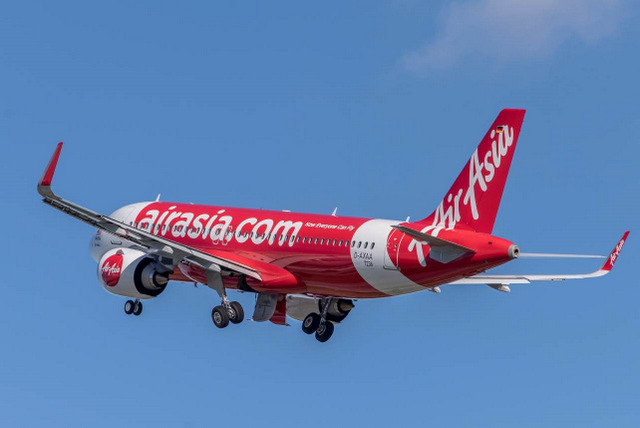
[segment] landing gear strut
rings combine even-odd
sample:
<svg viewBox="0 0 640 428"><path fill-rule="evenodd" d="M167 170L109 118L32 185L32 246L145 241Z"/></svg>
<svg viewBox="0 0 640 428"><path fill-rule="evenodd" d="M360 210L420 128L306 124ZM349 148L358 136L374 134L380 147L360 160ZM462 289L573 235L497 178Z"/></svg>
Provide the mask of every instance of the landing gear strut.
<svg viewBox="0 0 640 428"><path fill-rule="evenodd" d="M129 300L126 301L124 307L124 312L128 315L132 314L136 316L138 316L142 313L143 307L142 302L140 302L137 298L135 301Z"/></svg>
<svg viewBox="0 0 640 428"><path fill-rule="evenodd" d="M330 339L334 331L334 324L326 319L328 309L332 301L332 298L326 298L321 301L322 310L321 314L311 313L305 318L302 325L302 329L304 333L309 334L315 333L315 338L320 342L325 342Z"/></svg>

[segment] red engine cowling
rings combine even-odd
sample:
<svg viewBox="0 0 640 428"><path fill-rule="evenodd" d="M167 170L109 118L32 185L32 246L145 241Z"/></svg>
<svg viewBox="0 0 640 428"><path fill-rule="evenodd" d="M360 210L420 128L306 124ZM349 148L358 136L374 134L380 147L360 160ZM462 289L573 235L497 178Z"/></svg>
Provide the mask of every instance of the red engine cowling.
<svg viewBox="0 0 640 428"><path fill-rule="evenodd" d="M164 273L159 273L154 260L141 251L127 248L116 248L105 253L101 258L98 265L98 278L102 286L110 293L138 299L149 299L157 296L165 289L168 282L168 275Z"/></svg>

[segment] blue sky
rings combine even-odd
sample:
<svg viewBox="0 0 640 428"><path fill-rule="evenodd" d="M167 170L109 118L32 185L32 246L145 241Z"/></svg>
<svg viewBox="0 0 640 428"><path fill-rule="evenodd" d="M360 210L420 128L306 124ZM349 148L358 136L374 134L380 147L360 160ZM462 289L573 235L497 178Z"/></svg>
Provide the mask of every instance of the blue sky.
<svg viewBox="0 0 640 428"><path fill-rule="evenodd" d="M640 295L634 260L638 259L640 84L638 5L620 0L544 1L477 0L458 2L396 1L315 4L252 2L213 3L125 2L15 2L3 4L0 14L0 188L4 270L0 290L0 423L4 426L209 426L216 423L270 426L382 425L499 426L638 426ZM572 283L515 286L508 296L484 286L444 287L441 295L422 293L389 299L362 301L324 346L302 333L298 322L289 328L248 322L220 331L210 322L210 310L219 300L211 290L178 283L146 306L140 319L123 315L124 299L107 294L100 286L87 248L92 229L41 204L34 187L57 141L66 141L54 186L62 196L107 214L127 203L156 198L236 206L326 213L400 219L425 217L437 204L500 109L507 106L528 109L494 233L517 243L523 251L608 253L626 229L633 231L611 276ZM508 273L579 272L596 268L597 261L518 261L500 269ZM253 297L241 294L237 299L250 309Z"/></svg>

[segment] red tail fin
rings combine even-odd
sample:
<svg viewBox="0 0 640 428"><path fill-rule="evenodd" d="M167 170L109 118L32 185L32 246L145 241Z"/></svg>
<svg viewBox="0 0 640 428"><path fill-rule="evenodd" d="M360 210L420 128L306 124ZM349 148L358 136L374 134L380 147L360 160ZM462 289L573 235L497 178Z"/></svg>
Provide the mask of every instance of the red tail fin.
<svg viewBox="0 0 640 428"><path fill-rule="evenodd" d="M525 113L525 110L513 109L503 109L492 125L437 209L428 217L420 221L429 223L438 228L453 228L457 225L464 225L478 232L491 233L496 217Z"/></svg>

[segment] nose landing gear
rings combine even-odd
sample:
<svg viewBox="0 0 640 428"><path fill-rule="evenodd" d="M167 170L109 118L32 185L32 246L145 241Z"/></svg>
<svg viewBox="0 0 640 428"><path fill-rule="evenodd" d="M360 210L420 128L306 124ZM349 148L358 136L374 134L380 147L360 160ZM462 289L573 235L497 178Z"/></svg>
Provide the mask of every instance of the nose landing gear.
<svg viewBox="0 0 640 428"><path fill-rule="evenodd" d="M129 300L126 301L124 307L124 312L128 315L132 314L136 316L138 316L142 313L143 307L142 302L140 302L137 298L135 301Z"/></svg>

